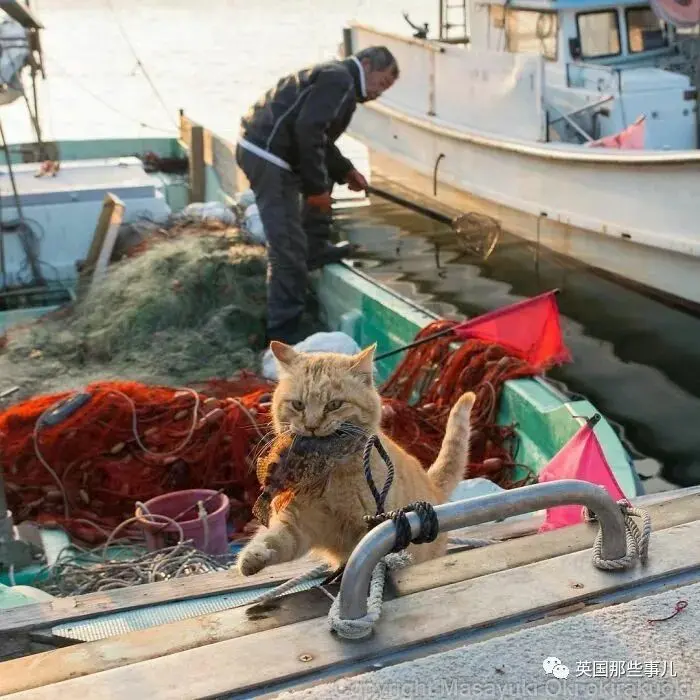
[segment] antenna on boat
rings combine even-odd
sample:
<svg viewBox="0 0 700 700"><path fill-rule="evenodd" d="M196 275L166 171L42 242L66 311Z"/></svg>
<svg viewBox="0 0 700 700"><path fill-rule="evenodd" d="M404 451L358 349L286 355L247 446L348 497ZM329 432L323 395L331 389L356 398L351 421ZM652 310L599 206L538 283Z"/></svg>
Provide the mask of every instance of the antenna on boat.
<svg viewBox="0 0 700 700"><path fill-rule="evenodd" d="M424 23L422 28L418 26L412 22L407 12L403 12L403 17L408 24L415 30L414 38L426 40L429 32L429 27L428 23Z"/></svg>

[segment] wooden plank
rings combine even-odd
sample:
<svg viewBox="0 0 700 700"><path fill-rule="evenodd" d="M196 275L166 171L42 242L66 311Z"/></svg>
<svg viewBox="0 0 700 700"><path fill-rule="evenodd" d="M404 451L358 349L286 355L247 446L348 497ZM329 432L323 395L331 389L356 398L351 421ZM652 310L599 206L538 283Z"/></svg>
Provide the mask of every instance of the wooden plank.
<svg viewBox="0 0 700 700"><path fill-rule="evenodd" d="M203 134L204 145L203 150L203 161L204 165L213 167L220 182L222 191L231 199L238 192L249 188L249 184L245 176L237 165L235 153L237 148L234 143L220 137L205 128ZM191 152L193 147L193 128L200 126L180 112L180 140L185 148Z"/></svg>
<svg viewBox="0 0 700 700"><path fill-rule="evenodd" d="M102 279L109 264L120 227L123 221L125 209L125 205L118 197L108 194L111 206L111 214L109 218L107 230L95 264L92 276L91 287Z"/></svg>
<svg viewBox="0 0 700 700"><path fill-rule="evenodd" d="M6 611L0 617L0 634L31 630L95 616L178 600L183 600L276 584L305 572L318 564L318 560L308 557L296 562L271 567L250 578L241 577L235 570L202 575L106 592L59 599L50 602L29 605ZM437 585L443 585L492 573L591 547L598 528L588 525L579 525L560 530L501 543L486 548L457 553L432 562L427 562L393 574L393 580L399 595L407 595ZM691 495L646 508L652 519L652 528L656 531L700 518L700 495Z"/></svg>
<svg viewBox="0 0 700 700"><path fill-rule="evenodd" d="M179 110L179 139L185 148L189 149L191 144L191 128L193 124L192 120L184 114L184 110Z"/></svg>
<svg viewBox="0 0 700 700"><path fill-rule="evenodd" d="M189 161L190 197L190 202L201 202L205 201L206 192L205 171L205 160L204 162L205 149L204 128L199 125L193 125L191 128L190 138L191 142L190 146Z"/></svg>
<svg viewBox="0 0 700 700"><path fill-rule="evenodd" d="M657 533L652 541L652 553L646 566L618 572L599 571L591 564L591 551L582 551L472 580L426 591L385 603L381 618L372 637L359 643L340 639L330 633L324 619L315 619L270 630L10 695L11 700L72 700L80 696L96 700L146 695L151 700L188 700L254 690L305 677L322 670L340 671L342 666L425 644L445 637L510 621L513 629L556 609L609 594L625 592L627 599L650 593L649 588L639 586L688 571L700 572L700 520Z"/></svg>
<svg viewBox="0 0 700 700"><path fill-rule="evenodd" d="M27 605L7 610L0 615L0 635L37 629L61 623L80 620L102 614L118 612L167 602L186 600L278 584L307 571L318 564L318 560L309 557L289 564L272 566L251 577L243 577L235 570L192 576L159 583L145 584L129 588L56 599L48 602Z"/></svg>
<svg viewBox="0 0 700 700"><path fill-rule="evenodd" d="M221 641L310 618L303 596L280 600L283 609L271 619L266 615L264 627L242 623L246 616L243 608L202 616L56 651L3 667L4 671L24 678L25 687L18 685L16 679L0 680L0 694L94 673ZM589 537L578 536L577 544L588 541L583 550L592 546L595 527L582 526L558 531L559 551L539 546L538 541L552 541L551 532L536 539L521 540L447 557L444 564L439 560L407 569L395 578L400 584L394 588L395 595L401 596L500 570L511 555L521 551L530 558L525 563L532 563L532 556L541 561L543 549L550 557L568 553L570 546L566 534L576 529ZM683 523L700 519L700 497L694 500L681 498L674 501L675 506L649 508L656 532ZM327 612L328 600L322 595L319 616ZM298 614L297 618L288 610L290 605ZM497 553L504 549L508 552L504 557ZM436 574L435 567L441 567Z"/></svg>
<svg viewBox="0 0 700 700"><path fill-rule="evenodd" d="M229 142L217 136L212 135L211 143L212 147L212 162L207 164L213 167L220 182L222 191L230 197L233 198L238 190L238 173L239 169L236 161L235 152L235 147Z"/></svg>
<svg viewBox="0 0 700 700"><path fill-rule="evenodd" d="M122 220L125 207L124 203L116 196L109 192L104 196L103 204L87 257L81 264L78 280L78 294L81 295L87 292L96 276L102 273L97 270L101 267L105 269L109 261L118 230Z"/></svg>
<svg viewBox="0 0 700 700"><path fill-rule="evenodd" d="M17 659L0 664L0 696L34 688L178 652L327 615L331 600L319 588L298 593L292 597L284 597L268 605L234 609L220 613L209 614L148 629L124 634L93 642L78 644ZM336 596L338 587L334 586L327 589Z"/></svg>
<svg viewBox="0 0 700 700"><path fill-rule="evenodd" d="M483 548L452 554L434 561L419 564L392 574L398 595L404 596L434 587L467 580L558 556L591 548L598 531L597 525L583 524L534 535L530 535ZM645 508L652 520L652 527L655 532L684 523L700 520L700 495L693 494L688 496L650 506Z"/></svg>

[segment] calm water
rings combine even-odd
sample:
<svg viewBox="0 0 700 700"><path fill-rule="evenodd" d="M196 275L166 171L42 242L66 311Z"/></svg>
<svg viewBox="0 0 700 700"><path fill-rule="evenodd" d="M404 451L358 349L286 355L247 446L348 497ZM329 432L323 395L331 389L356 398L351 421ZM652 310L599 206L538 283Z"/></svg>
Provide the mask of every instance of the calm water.
<svg viewBox="0 0 700 700"><path fill-rule="evenodd" d="M42 91L43 113L49 136L56 138L114 137L115 131L126 136L157 136L176 132L177 109L183 108L193 118L224 137L236 137L240 115L285 72L335 56L342 39L342 28L353 19L386 29L404 31L403 10L413 19L436 26L437 0L212 0L30 0L46 28L42 36L48 79ZM3 125L12 142L32 138L24 106L16 104L2 110Z"/></svg>
<svg viewBox="0 0 700 700"><path fill-rule="evenodd" d="M377 198L370 207L343 215L340 224L346 236L365 245L373 254L374 260L361 263L365 270L401 292L415 298L443 315L472 316L557 287L561 290L558 299L566 341L574 357L574 363L551 372L551 378L563 384L569 392L585 395L614 424L636 459L638 470L650 491L700 483L700 377L695 369L700 365L700 319L670 308L576 266L559 261L521 240L504 235L485 264L460 250L451 227Z"/></svg>
<svg viewBox="0 0 700 700"><path fill-rule="evenodd" d="M336 55L344 24L354 19L390 30L407 31L401 13L406 10L415 22L436 26L437 1L421 0L208 0L198 3L185 0L31 0L46 27L42 40L48 77L41 87L41 116L46 137L58 139L175 134L178 108L224 137L235 138L241 113L284 72ZM576 362L551 374L574 392L584 394L618 426L638 458L638 467L652 490L700 482L700 376L695 372L700 354L700 322L572 266L563 266L542 253L536 266L534 249L527 244L504 238L485 265L460 254L449 227L378 199L371 208L357 209L344 217L343 226L377 253L372 273L444 313L472 315L554 287L563 290L559 298L568 342ZM24 105L18 103L2 109L1 115L8 141L17 142L33 139Z"/></svg>

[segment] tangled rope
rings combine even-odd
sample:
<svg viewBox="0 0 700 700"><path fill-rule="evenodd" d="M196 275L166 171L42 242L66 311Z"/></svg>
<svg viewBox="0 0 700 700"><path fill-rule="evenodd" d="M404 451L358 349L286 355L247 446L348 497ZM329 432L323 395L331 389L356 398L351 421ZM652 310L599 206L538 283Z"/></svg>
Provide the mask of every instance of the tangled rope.
<svg viewBox="0 0 700 700"><path fill-rule="evenodd" d="M603 532L601 527L594 542L592 559L594 566L602 570L620 570L632 568L638 559L643 566L648 558L648 549L652 528L651 519L648 513L641 509L632 507L626 500L617 501L624 517L626 545L626 554L618 559L604 559L602 555L603 543ZM591 522L596 520L595 516L588 509L584 507L584 516L587 521ZM636 517L642 519L642 531L633 519Z"/></svg>
<svg viewBox="0 0 700 700"><path fill-rule="evenodd" d="M184 533L178 519L185 511L174 518L161 514L149 512L144 504L136 502L140 511L138 516L129 518L121 523L110 533L105 533L107 539L102 546L90 550L75 544L69 545L61 551L52 565L41 570L36 577L36 586L56 596L78 595L127 587L215 571L227 570L234 562L235 556L231 554L219 555L210 555L195 547L192 540L185 540ZM135 544L131 540L117 537L131 523L145 521L175 526L180 536L176 545L149 551L141 544ZM206 528L207 514L202 501L198 501L199 515ZM118 545L118 555L108 558L109 548L112 543ZM133 555L127 556L131 550Z"/></svg>
<svg viewBox="0 0 700 700"><path fill-rule="evenodd" d="M61 552L53 565L48 571L48 579L34 585L58 597L81 595L88 593L112 590L216 571L228 570L233 562L233 555L214 556L206 554L195 548L191 541L183 541L173 546L150 552L140 545L121 544L119 557L105 558L102 546L92 550L74 546ZM133 556L127 556L130 550Z"/></svg>
<svg viewBox="0 0 700 700"><path fill-rule="evenodd" d="M406 549L410 543L419 544L434 541L439 534L439 523L432 504L425 502L417 502L393 511L379 513L374 516L364 516L370 529L389 520L393 521L396 529L396 538L392 551L379 561L372 573L366 614L358 619L342 619L340 613L338 598L335 599L328 614L328 621L330 628L343 638L354 640L366 638L370 635L381 614L385 581L388 571L404 567L411 563L411 557ZM410 524L406 515L409 512L416 512L420 520L420 529L418 534L413 538Z"/></svg>
<svg viewBox="0 0 700 700"><path fill-rule="evenodd" d="M270 392L265 382L259 382L259 389L238 397L215 398L194 390L151 386L133 382L96 382L79 392L37 397L0 413L0 434L4 434L0 465L4 473L8 500L17 522L31 518L42 524L62 526L74 538L93 544L104 540L104 535L133 514L135 501L145 501L162 494L189 488L224 489L232 504L232 521L241 534L251 519L251 506L257 496L258 484L249 462L263 426L268 421Z"/></svg>
<svg viewBox="0 0 700 700"><path fill-rule="evenodd" d="M477 397L471 415L472 433L470 445L470 462L466 470L471 478L485 477L504 488L512 488L536 481L535 475L526 467L515 460L518 446L515 426L497 424L498 403L501 389L505 381L539 374L535 368L503 347L475 339L455 345L454 337L447 335L410 349L381 389L385 402L385 411L388 415L386 433L419 459L426 468L433 462L438 453L451 407L464 392L473 391ZM454 321L442 320L428 325L416 335L417 341L455 326ZM525 477L513 478L516 467L526 472Z"/></svg>
<svg viewBox="0 0 700 700"><path fill-rule="evenodd" d="M370 529L388 520L393 520L396 530L395 542L391 552L399 552L407 548L411 543L416 544L433 542L439 536L439 521L431 503L420 501L392 511L378 514L374 516L365 516L365 521ZM411 527L407 517L407 512L416 512L420 520L420 530L418 535L413 538Z"/></svg>
<svg viewBox="0 0 700 700"><path fill-rule="evenodd" d="M327 619L329 627L344 639L355 640L363 639L371 635L372 631L381 614L386 575L389 570L395 570L407 566L411 561L410 555L404 551L403 552L387 554L376 566L371 577L367 606L367 612L363 617L355 619L344 619L340 617L339 596L335 598L329 611Z"/></svg>

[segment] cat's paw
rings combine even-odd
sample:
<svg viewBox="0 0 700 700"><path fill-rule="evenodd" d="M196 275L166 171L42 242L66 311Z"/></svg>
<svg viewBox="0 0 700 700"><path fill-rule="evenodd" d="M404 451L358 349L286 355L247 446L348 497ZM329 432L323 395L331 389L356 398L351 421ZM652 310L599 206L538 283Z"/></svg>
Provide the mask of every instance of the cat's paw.
<svg viewBox="0 0 700 700"><path fill-rule="evenodd" d="M263 542L253 542L242 550L238 558L237 567L240 574L244 576L250 576L262 570L272 560L273 551L266 546Z"/></svg>

